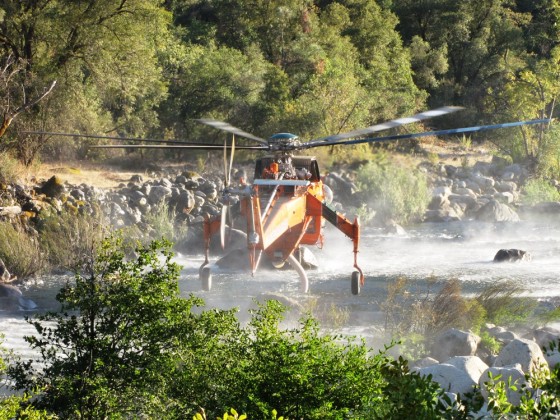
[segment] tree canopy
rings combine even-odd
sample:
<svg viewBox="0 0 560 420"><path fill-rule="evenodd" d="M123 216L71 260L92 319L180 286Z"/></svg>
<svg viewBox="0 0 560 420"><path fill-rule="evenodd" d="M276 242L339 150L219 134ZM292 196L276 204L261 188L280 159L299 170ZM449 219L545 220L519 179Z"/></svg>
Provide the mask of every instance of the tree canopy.
<svg viewBox="0 0 560 420"><path fill-rule="evenodd" d="M273 0L265 2L232 0L83 0L24 0L17 2L0 2L0 72L3 120L14 124L0 133L2 147L13 147L24 162L33 160L37 150L49 141L44 153L58 156L81 152L77 145L57 144L57 139L23 136L22 129L101 133L199 140L201 130L192 123L193 119L208 117L222 119L264 137L275 131L294 131L304 138L333 134L409 114L422 108L461 104L469 110L454 118L457 123L488 123L555 115L557 52L560 36L557 25L560 8L558 0L489 0L459 3L451 0L393 1L359 0ZM501 148L515 159L540 159L551 152L545 132L520 131L516 146ZM519 112L519 103L539 104ZM56 79L57 83L48 96L41 97ZM525 102L515 102L520 94Z"/></svg>

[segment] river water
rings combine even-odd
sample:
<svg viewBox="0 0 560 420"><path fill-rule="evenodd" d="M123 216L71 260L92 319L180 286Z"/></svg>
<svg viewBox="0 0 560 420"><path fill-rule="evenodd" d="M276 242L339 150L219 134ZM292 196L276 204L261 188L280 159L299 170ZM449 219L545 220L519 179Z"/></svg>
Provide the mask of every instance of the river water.
<svg viewBox="0 0 560 420"><path fill-rule="evenodd" d="M298 302L305 308L324 308L328 311L341 311L348 315L343 331L365 336L375 334L374 325L380 321L379 305L386 297L387 285L404 275L409 280L412 293L425 293L429 283L434 290L445 280L459 279L464 295L476 294L489 284L512 281L524 287L527 295L555 303L560 301L560 220L546 221L541 220L511 224L486 224L478 222L427 223L408 228L406 235L398 236L387 234L380 229L364 228L358 261L366 277L366 283L359 296L351 295L350 278L353 267L352 242L334 228L326 228L324 249L312 249L320 267L308 272L310 291L304 295L298 291L299 281L297 274L293 270L258 271L253 278L250 273L214 271L212 291L202 292L197 270L202 262L202 256L177 256L177 262L183 266L180 281L181 293L186 296L191 293L204 298L207 307L239 308L240 319L245 319L249 309L255 306L255 299L273 293ZM71 276L47 276L33 280L23 288L24 297L33 299L39 307L33 311L8 310L0 307L0 330L5 336L5 345L23 355L30 354L22 336L35 332L25 321L25 317L37 311L57 309L56 292ZM493 263L493 256L502 248L515 248L529 251L533 260L514 263Z"/></svg>

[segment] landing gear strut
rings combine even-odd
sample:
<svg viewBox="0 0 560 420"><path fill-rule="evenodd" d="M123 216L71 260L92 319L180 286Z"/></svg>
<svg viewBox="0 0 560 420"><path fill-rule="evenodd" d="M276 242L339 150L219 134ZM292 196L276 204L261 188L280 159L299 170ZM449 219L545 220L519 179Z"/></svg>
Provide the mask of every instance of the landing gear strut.
<svg viewBox="0 0 560 420"><path fill-rule="evenodd" d="M360 293L361 289L361 278L360 272L356 271L353 271L351 277L351 290L353 295L357 295Z"/></svg>
<svg viewBox="0 0 560 420"><path fill-rule="evenodd" d="M210 291L212 287L212 275L210 271L210 267L206 266L202 267L201 267L199 274L200 280L201 280L202 288L205 291Z"/></svg>

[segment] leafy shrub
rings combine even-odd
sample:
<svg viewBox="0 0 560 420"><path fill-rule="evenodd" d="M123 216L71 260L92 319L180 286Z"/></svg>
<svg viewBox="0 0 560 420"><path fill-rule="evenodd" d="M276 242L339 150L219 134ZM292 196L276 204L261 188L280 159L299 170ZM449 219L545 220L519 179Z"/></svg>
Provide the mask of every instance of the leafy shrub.
<svg viewBox="0 0 560 420"><path fill-rule="evenodd" d="M153 206L150 212L146 216L146 222L152 233L148 239L157 239L162 237L172 242L177 242L177 240L183 238L187 230L187 225L178 225L176 222L176 217L174 211L170 209L166 202L163 202L156 206ZM158 238L154 237L156 234Z"/></svg>
<svg viewBox="0 0 560 420"><path fill-rule="evenodd" d="M18 179L22 174L22 170L20 164L7 153L0 151L0 183L9 183L14 181Z"/></svg>
<svg viewBox="0 0 560 420"><path fill-rule="evenodd" d="M535 178L528 181L525 185L522 190L523 196L523 202L530 204L535 204L541 202L556 201L560 201L560 192L546 180L542 179Z"/></svg>
<svg viewBox="0 0 560 420"><path fill-rule="evenodd" d="M100 211L90 214L83 214L79 212L64 211L60 214L53 214L41 219L37 226L40 233L40 240L41 246L45 251L50 265L59 268L75 269L85 262L92 259L95 247L100 244L107 228Z"/></svg>
<svg viewBox="0 0 560 420"><path fill-rule="evenodd" d="M0 259L2 259L9 271L13 274L21 278L28 277L41 271L45 265L41 249L35 237L25 232L21 226L6 221L0 222Z"/></svg>
<svg viewBox="0 0 560 420"><path fill-rule="evenodd" d="M461 283L456 279L442 282L440 290L435 294L432 289L437 282L433 279L428 279L427 290L423 293L413 293L409 291L411 284L407 278L402 277L393 283L388 285L388 294L386 300L380 305L385 314L385 331L401 339L408 341L409 335L420 334L429 339L444 330L452 327L466 329L479 330L485 318L485 309L476 301L463 297Z"/></svg>
<svg viewBox="0 0 560 420"><path fill-rule="evenodd" d="M10 370L18 389L29 390L38 388L46 390L38 396L34 404L64 417L97 418L144 415L157 417L165 411L163 404L168 376L182 361L176 357L179 341L201 343L190 332L199 330L197 317L191 313L191 307L202 302L196 298L180 299L177 281L180 267L170 261L169 243L155 242L148 247L139 249L137 259L126 263L119 247L120 241L106 241L100 248L96 261L85 275L77 274L74 284L67 284L56 297L61 304L61 312L39 315L30 321L36 328L38 334L24 338L42 357L41 363L35 367L31 361L19 362ZM171 400L164 404L173 407Z"/></svg>
<svg viewBox="0 0 560 420"><path fill-rule="evenodd" d="M326 419L355 418L436 418L442 407L438 401L442 393L437 384L409 371L406 360L389 358L385 350L374 355L364 342L320 332L316 321L307 315L295 329L285 329L280 326L285 308L273 300L256 308L247 327L240 326L232 311L193 311L202 301L194 297L181 299L178 287L179 266L171 262L170 243L158 241L138 249L136 258L126 262L119 240L103 242L94 264L60 291L57 298L61 304L61 311L39 315L30 320L38 334L25 338L40 356L39 361L19 361L8 370L19 390L43 389L31 402L32 407L45 409L64 418L134 418L138 417L179 418L196 415L203 406L209 419L227 412L235 418L234 407L249 418L277 418L279 412L287 418Z"/></svg>
<svg viewBox="0 0 560 420"><path fill-rule="evenodd" d="M480 347L485 349L489 351L490 353L494 355L498 354L502 347L502 345L497 339L493 337L486 331L482 331L480 334L481 341L480 343Z"/></svg>
<svg viewBox="0 0 560 420"><path fill-rule="evenodd" d="M511 281L507 281L489 285L482 290L474 299L483 307L486 313L486 318L488 321L502 326L511 325L522 322L526 322L529 317L533 315L538 303L535 299L521 296L525 291L523 287Z"/></svg>
<svg viewBox="0 0 560 420"><path fill-rule="evenodd" d="M37 410L29 406L30 396L26 394L24 395L16 395L0 397L0 419L13 419L17 418L33 420L45 420L54 419L55 417L47 414L46 412ZM12 356L2 345L4 336L0 334L0 377L5 378L8 367L8 361ZM6 386L4 379L1 386Z"/></svg>
<svg viewBox="0 0 560 420"><path fill-rule="evenodd" d="M380 165L370 162L359 169L357 177L357 187L367 196L367 204L377 212L377 216L382 220L392 219L398 223L405 224L420 218L426 210L430 199L427 179L425 174L396 166Z"/></svg>

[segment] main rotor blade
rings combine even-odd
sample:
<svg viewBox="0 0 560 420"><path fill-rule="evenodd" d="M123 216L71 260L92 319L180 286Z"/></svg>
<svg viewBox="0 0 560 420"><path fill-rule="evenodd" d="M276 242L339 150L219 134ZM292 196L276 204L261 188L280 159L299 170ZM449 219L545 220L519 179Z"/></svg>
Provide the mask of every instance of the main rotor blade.
<svg viewBox="0 0 560 420"><path fill-rule="evenodd" d="M223 131L229 132L245 138L253 140L263 145L268 145L267 141L259 137L253 135L235 127L227 123L221 121L210 119L197 119L196 121Z"/></svg>
<svg viewBox="0 0 560 420"><path fill-rule="evenodd" d="M421 121L427 119L449 114L464 109L463 107L455 106L447 106L436 109L419 113L410 117L400 118L383 123L352 131L329 136L311 140L308 144L322 143L327 142L330 144L340 140L358 137L385 130Z"/></svg>
<svg viewBox="0 0 560 420"><path fill-rule="evenodd" d="M186 145L168 145L170 146L162 145L99 145L87 146L90 148L121 149L182 149L205 150L223 150L223 145L184 144ZM269 147L257 146L235 146L235 149L240 150L269 150ZM228 149L231 149L231 146L227 146Z"/></svg>
<svg viewBox="0 0 560 420"><path fill-rule="evenodd" d="M342 145L359 144L363 143L388 141L415 138L429 136L440 136L463 133L484 131L505 128L545 123L549 123L552 119L538 119L534 120L489 125L468 127L462 128L417 133L387 136L372 138L366 138L351 140L343 140L324 143L303 143L298 149L305 149L323 146Z"/></svg>
<svg viewBox="0 0 560 420"><path fill-rule="evenodd" d="M132 141L136 141L149 143L168 144L198 145L202 146L207 145L207 143L195 142L191 142L176 140L166 140L158 139L140 138L128 137L110 136L96 135L84 134L64 133L54 132L32 131L25 131L21 133L35 135L47 135L67 137L83 138L104 139L109 140Z"/></svg>

